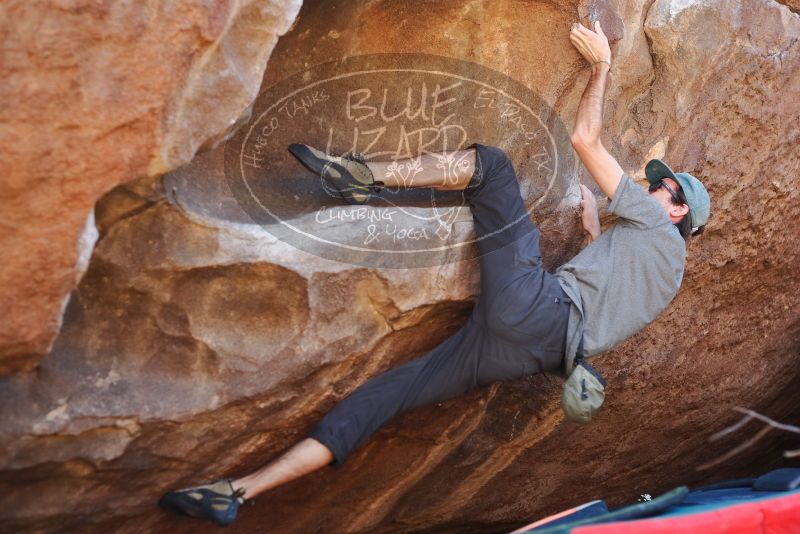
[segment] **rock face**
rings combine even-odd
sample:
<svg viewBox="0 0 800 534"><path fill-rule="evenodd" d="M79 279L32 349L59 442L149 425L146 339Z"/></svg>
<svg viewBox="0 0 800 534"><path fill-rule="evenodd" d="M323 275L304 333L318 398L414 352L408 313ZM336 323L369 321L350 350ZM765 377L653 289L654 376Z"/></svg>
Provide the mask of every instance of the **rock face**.
<svg viewBox="0 0 800 534"><path fill-rule="evenodd" d="M189 161L201 146L221 138L257 95L266 62L279 35L286 31L299 10L300 1L253 0L241 2L203 2L190 0L160 4L34 1L4 2L0 10L0 27L4 40L0 65L1 90L0 131L0 201L2 205L0 304L4 317L0 330L0 375L33 367L50 348L59 328L69 294L83 273L97 235L92 210L97 199L117 185L143 176L157 176Z"/></svg>
<svg viewBox="0 0 800 534"><path fill-rule="evenodd" d="M782 464L775 439L708 472L694 470L752 435L752 427L709 445L706 438L737 418L730 408L742 405L788 421L800 416L797 388L800 335L799 279L800 237L793 224L800 212L795 184L800 165L798 148L800 16L772 0L748 0L598 4L440 1L410 5L399 0L378 2L315 1L304 6L294 27L278 42L265 74L263 89L316 64L358 54L424 52L469 60L508 74L538 94L570 126L588 73L566 35L578 12L601 16L615 52L607 95L605 143L629 173L639 178L646 159L658 157L705 180L712 197L712 218L705 234L691 243L681 294L655 322L615 350L594 360L609 382L607 405L590 425L579 428L565 421L558 405L559 379L544 374L480 389L456 399L410 412L387 425L339 470L325 470L259 498L241 510L235 531L315 532L508 531L530 519L601 496L615 506L680 485L751 474ZM401 270L337 262L278 240L226 201L226 155L221 148L197 156L192 163L165 178L168 202L157 181L145 180L111 191L95 210L100 237L87 272L70 301L60 335L35 372L18 373L0 381L0 510L4 527L96 531L197 531L198 523L157 512L153 505L165 488L250 471L303 437L327 409L370 376L424 353L463 325L479 286L478 264L465 248L455 253L465 261ZM530 145L510 145L526 199L544 233L543 253L548 266L558 265L580 249L574 186L588 176L566 171L556 199L531 178ZM472 230L468 211L454 219L451 244L468 239ZM278 162L262 171L267 190L287 172ZM188 159L187 139L169 144Z"/></svg>

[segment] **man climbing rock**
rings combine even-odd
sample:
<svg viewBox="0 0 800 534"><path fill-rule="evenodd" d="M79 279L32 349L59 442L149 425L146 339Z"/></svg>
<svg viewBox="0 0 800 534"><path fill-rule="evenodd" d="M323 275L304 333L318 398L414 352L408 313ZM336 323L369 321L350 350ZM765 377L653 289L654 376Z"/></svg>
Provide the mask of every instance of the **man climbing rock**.
<svg viewBox="0 0 800 534"><path fill-rule="evenodd" d="M689 173L675 173L657 158L645 164L649 191L634 183L601 143L603 96L611 58L610 46L598 21L593 30L574 23L569 39L591 66L591 76L580 103L572 139L573 147L602 191L611 199L608 210L618 216L616 225L602 233L593 194L582 185L582 223L590 242L578 255L552 273L542 268L538 230L527 215L513 164L501 149L477 143L445 156L461 162L450 176L437 164L444 155L424 154L419 157L421 171L405 182L390 171L391 162L368 162L356 156L332 156L306 145L294 144L288 149L350 204L364 204L386 187L430 187L443 190L462 190L472 212L480 254L480 293L469 320L453 335L421 357L369 379L333 408L311 431L307 437L262 469L237 479L220 479L209 484L167 492L159 503L170 510L225 525L234 520L239 506L247 499L328 465L341 466L353 451L393 417L414 408L451 398L479 386L542 372L562 372L567 378L561 402L569 419L586 423L603 402L604 381L584 360L617 345L656 318L675 296L683 279L686 239L702 231L709 215L709 196L703 184Z"/></svg>

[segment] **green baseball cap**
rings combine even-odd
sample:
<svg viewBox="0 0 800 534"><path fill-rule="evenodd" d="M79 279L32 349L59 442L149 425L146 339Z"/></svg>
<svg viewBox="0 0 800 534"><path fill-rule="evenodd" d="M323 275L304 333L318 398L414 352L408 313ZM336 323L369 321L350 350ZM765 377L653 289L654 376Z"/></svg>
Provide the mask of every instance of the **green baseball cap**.
<svg viewBox="0 0 800 534"><path fill-rule="evenodd" d="M605 389L606 383L598 371L590 365L582 358L577 358L573 369L563 386L561 401L562 408L567 418L574 422L581 424L587 424L595 414L601 408L605 398Z"/></svg>
<svg viewBox="0 0 800 534"><path fill-rule="evenodd" d="M689 208L690 221L693 231L707 223L710 211L710 197L705 187L700 180L688 173L682 172L675 173L669 166L659 159L651 159L646 163L645 174L650 184L658 182L667 177L674 179L681 187Z"/></svg>

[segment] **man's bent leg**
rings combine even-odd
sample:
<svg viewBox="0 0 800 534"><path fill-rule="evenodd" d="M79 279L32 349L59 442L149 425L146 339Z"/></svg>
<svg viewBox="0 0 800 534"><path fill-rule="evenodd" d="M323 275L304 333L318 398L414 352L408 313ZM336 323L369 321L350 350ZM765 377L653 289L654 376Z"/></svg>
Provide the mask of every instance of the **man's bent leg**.
<svg viewBox="0 0 800 534"><path fill-rule="evenodd" d="M513 245L519 249L538 253L539 231L530 218L522 197L517 176L513 164L507 154L500 148L476 143L471 145L476 151L476 160L474 173L465 189L465 195L472 211L476 238L481 256L484 256Z"/></svg>
<svg viewBox="0 0 800 534"><path fill-rule="evenodd" d="M480 255L480 294L472 314L482 324L496 332L498 308L514 299L527 298L523 295L516 295L508 290L516 281L527 278L532 270L541 269L541 260L539 248L540 233L531 219L522 198L518 179L511 160L501 148L476 143L468 147L476 149L476 162L474 174L465 190L465 196L469 203L472 212L476 239Z"/></svg>
<svg viewBox="0 0 800 534"><path fill-rule="evenodd" d="M368 166L375 178L383 181L387 186L406 187L431 187L441 190L463 190L472 211L476 238L480 255L481 292L473 314L483 319L481 323L492 328L495 314L492 310L513 281L523 277L535 268L541 269L541 259L539 247L540 232L530 218L521 195L518 179L511 161L506 152L497 147L474 143L461 150L431 154L389 162L367 162Z"/></svg>

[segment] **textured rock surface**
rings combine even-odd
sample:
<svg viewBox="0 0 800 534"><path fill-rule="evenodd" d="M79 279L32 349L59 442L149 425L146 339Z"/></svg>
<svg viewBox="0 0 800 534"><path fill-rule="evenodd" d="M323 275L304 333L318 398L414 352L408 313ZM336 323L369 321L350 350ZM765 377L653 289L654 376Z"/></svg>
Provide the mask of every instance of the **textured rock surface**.
<svg viewBox="0 0 800 534"><path fill-rule="evenodd" d="M3 46L0 58L0 125L0 203L0 254L0 305L4 318L0 327L0 375L16 370L31 368L49 349L59 329L68 296L82 274L96 237L92 209L97 199L116 185L136 178L161 174L189 161L203 143L210 143L224 134L250 104L257 93L266 63L279 34L286 31L299 10L300 1L255 0L240 2L214 2L188 1L158 3L25 0L2 3L0 17Z"/></svg>
<svg viewBox="0 0 800 534"><path fill-rule="evenodd" d="M234 531L315 532L504 531L534 517L601 496L614 506L679 485L752 474L780 463L775 439L709 472L694 469L744 439L752 429L710 446L706 437L735 419L730 407L742 404L788 422L800 416L797 390L800 311L797 303L800 238L793 225L800 213L797 190L799 105L791 96L800 91L800 17L773 1L657 2L578 6L571 3L427 2L412 10L405 1L307 3L292 31L280 40L266 72L265 87L314 63L355 53L425 51L469 59L508 73L534 89L570 124L587 74L566 36L577 11L602 13L616 40L607 109L606 144L632 174L654 155L705 179L714 200L713 217L705 235L691 244L683 290L661 318L616 350L595 360L611 384L606 407L591 425L579 428L564 421L558 403L559 380L542 375L474 391L464 397L408 413L384 428L339 471L325 471L264 496L242 510ZM157 186L147 181L112 191L97 208L99 242L87 273L70 302L61 336L36 372L21 373L0 382L1 513L6 526L57 530L77 525L88 531L197 530L199 525L154 512L153 504L164 488L224 474L241 474L267 460L304 435L322 413L369 376L425 352L463 324L479 286L475 261L408 271L356 268L307 255L271 238L256 226L222 220L200 210L182 210L162 199ZM553 228L575 213L551 204L541 216L547 264L556 265L578 249L579 238ZM212 184L221 180L222 153L218 150L201 155L169 180ZM471 231L466 217L453 238L462 239Z"/></svg>

